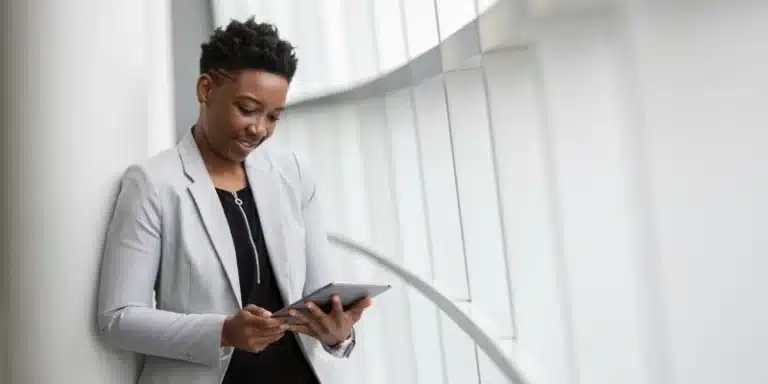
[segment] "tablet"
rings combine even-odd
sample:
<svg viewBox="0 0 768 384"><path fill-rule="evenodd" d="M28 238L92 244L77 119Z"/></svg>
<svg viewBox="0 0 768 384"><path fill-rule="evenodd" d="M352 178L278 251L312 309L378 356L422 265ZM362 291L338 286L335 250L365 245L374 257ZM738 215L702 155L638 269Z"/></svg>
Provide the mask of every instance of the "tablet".
<svg viewBox="0 0 768 384"><path fill-rule="evenodd" d="M346 310L362 299L375 297L391 288L391 285L357 284L349 284L332 282L304 297L300 300L274 313L272 317L283 318L288 318L290 323L292 319L288 312L292 309L303 313L307 313L308 309L304 303L311 302L327 313L331 312L332 308L332 299L336 294L340 297L343 308Z"/></svg>

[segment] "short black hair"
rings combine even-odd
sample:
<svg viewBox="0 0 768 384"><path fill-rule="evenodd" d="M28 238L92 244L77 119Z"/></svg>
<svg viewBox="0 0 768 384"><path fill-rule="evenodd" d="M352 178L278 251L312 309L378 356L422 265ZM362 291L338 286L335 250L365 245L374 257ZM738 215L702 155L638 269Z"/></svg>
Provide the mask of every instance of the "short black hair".
<svg viewBox="0 0 768 384"><path fill-rule="evenodd" d="M253 16L244 22L233 20L224 29L218 27L208 41L201 45L200 70L201 75L215 71L238 71L250 69L261 70L282 76L290 82L295 74L298 62L293 46L288 42L280 38L277 27L272 24L255 22Z"/></svg>

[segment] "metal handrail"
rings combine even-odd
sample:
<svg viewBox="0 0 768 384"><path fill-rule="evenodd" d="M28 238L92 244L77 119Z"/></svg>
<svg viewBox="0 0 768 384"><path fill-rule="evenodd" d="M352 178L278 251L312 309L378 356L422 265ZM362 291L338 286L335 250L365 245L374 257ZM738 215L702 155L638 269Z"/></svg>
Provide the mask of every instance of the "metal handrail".
<svg viewBox="0 0 768 384"><path fill-rule="evenodd" d="M524 376L519 368L509 359L496 342L453 302L446 296L429 283L408 270L373 250L342 235L329 233L328 238L330 242L343 248L354 251L365 256L370 260L396 275L425 296L436 305L470 337L477 345L497 366L505 376L515 384L527 384L531 383Z"/></svg>

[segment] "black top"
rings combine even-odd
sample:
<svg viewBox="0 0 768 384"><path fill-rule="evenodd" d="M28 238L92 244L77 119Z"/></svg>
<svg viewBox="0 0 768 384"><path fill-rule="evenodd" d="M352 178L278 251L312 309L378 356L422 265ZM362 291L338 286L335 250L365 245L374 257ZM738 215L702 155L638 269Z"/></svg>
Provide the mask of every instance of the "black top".
<svg viewBox="0 0 768 384"><path fill-rule="evenodd" d="M282 308L284 304L270 261L256 205L250 187L246 188L235 193L217 189L218 194L231 231L236 253L241 294L243 305L253 304L273 312ZM261 384L279 383L292 384L319 384L295 337L291 332L287 332L280 340L270 345L264 350L258 353L235 349L222 384L256 383ZM256 258L258 258L258 269L260 273L261 283L257 283L257 267ZM249 233L249 227L256 251L254 256L254 250ZM241 207L236 202L236 195L241 201Z"/></svg>

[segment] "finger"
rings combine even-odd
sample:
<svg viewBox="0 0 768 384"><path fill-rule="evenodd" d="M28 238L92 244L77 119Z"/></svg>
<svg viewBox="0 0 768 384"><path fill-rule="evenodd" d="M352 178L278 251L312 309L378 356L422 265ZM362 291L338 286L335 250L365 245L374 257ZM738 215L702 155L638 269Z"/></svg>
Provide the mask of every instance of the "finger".
<svg viewBox="0 0 768 384"><path fill-rule="evenodd" d="M344 315L344 309L341 305L341 299L338 295L334 295L332 300L331 301L333 304L333 308L331 311L331 316L333 317L337 320L341 320Z"/></svg>
<svg viewBox="0 0 768 384"><path fill-rule="evenodd" d="M287 324L284 329L277 331L257 332L246 339L249 345L253 344L257 344L264 345L273 343L283 337L288 329Z"/></svg>
<svg viewBox="0 0 768 384"><path fill-rule="evenodd" d="M360 300L353 305L347 312L350 312L362 314L366 309L371 307L373 304L373 299L369 298L365 298L365 299Z"/></svg>
<svg viewBox="0 0 768 384"><path fill-rule="evenodd" d="M299 324L294 324L289 326L289 330L293 332L298 333L304 334L310 336L314 336L316 335L308 324L301 323Z"/></svg>
<svg viewBox="0 0 768 384"><path fill-rule="evenodd" d="M272 313L269 311L265 309L252 304L250 304L244 308L243 309L248 312L256 316L263 317L271 317Z"/></svg>
<svg viewBox="0 0 768 384"><path fill-rule="evenodd" d="M262 329L253 327L252 335L259 337L271 337L285 333L290 327L286 324L281 324L279 327L266 329Z"/></svg>
<svg viewBox="0 0 768 384"><path fill-rule="evenodd" d="M244 319L246 326L259 328L260 329L268 329L277 328L283 323L279 320L268 317L262 317L253 315L249 313L247 314Z"/></svg>
<svg viewBox="0 0 768 384"><path fill-rule="evenodd" d="M246 319L246 325L258 328L262 330L277 329L284 323L280 320L275 318L266 318L252 315Z"/></svg>
<svg viewBox="0 0 768 384"><path fill-rule="evenodd" d="M277 334L284 333L289 327L285 324L281 324L276 327L264 327L258 325L259 319L255 317L255 320L246 322L243 327L243 332L245 336L249 338L256 337L270 337Z"/></svg>
<svg viewBox="0 0 768 384"><path fill-rule="evenodd" d="M268 338L267 337L267 342L270 344L275 342L281 339L285 334L285 332L281 332L281 333L274 335Z"/></svg>
<svg viewBox="0 0 768 384"><path fill-rule="evenodd" d="M346 314L348 319L350 319L353 323L353 324L358 322L361 318L362 317L362 313L360 312L347 312Z"/></svg>
<svg viewBox="0 0 768 384"><path fill-rule="evenodd" d="M358 310L364 310L372 306L374 302L372 298L368 297L365 298L361 300L360 300L353 305L351 309Z"/></svg>
<svg viewBox="0 0 768 384"><path fill-rule="evenodd" d="M278 340L284 336L285 332L280 332L276 334L266 335L261 335L255 336L248 338L249 342L253 342L259 344L271 343Z"/></svg>
<svg viewBox="0 0 768 384"><path fill-rule="evenodd" d="M303 325L310 329L313 332L318 335L322 333L322 328L320 324L312 318L299 311L293 310L288 313L299 323Z"/></svg>
<svg viewBox="0 0 768 384"><path fill-rule="evenodd" d="M248 325L252 323L257 319L260 318L254 315L249 311L244 308L242 309L241 309L238 315L242 318L245 325ZM245 327L245 332L246 336L248 336L250 331L250 327Z"/></svg>
<svg viewBox="0 0 768 384"><path fill-rule="evenodd" d="M329 329L330 324L330 320L327 314L322 311L318 306L311 302L307 303L307 307L310 313L309 314L310 318L314 320L317 324L321 325L325 330Z"/></svg>
<svg viewBox="0 0 768 384"><path fill-rule="evenodd" d="M264 327L277 327L281 321L277 318L272 317L272 313L263 308L253 305L248 305L240 311L245 319L246 323L250 325L254 325L258 324Z"/></svg>
<svg viewBox="0 0 768 384"><path fill-rule="evenodd" d="M312 327L310 326L316 322L311 318L302 312L301 311L291 310L293 311L289 311L289 315L294 319L296 324L301 324L306 325Z"/></svg>
<svg viewBox="0 0 768 384"><path fill-rule="evenodd" d="M338 295L334 295L332 299L332 313L343 313L344 311L341 301L340 297Z"/></svg>
<svg viewBox="0 0 768 384"><path fill-rule="evenodd" d="M344 317L343 324L348 325L351 329L356 323L360 321L361 317L361 313L357 312L351 312L347 311L349 312L345 312Z"/></svg>

